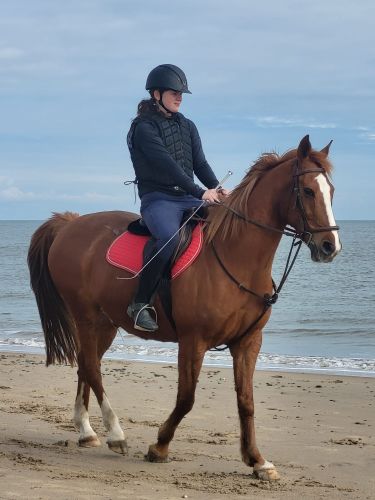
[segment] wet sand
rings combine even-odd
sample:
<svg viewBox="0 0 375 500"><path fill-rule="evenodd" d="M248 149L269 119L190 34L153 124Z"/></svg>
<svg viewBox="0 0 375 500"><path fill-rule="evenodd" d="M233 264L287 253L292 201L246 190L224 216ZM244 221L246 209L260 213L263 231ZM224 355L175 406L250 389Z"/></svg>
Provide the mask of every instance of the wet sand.
<svg viewBox="0 0 375 500"><path fill-rule="evenodd" d="M256 422L258 445L264 456L277 466L282 480L272 484L255 480L249 468L241 462L239 448L239 426L232 372L228 369L204 368L200 377L194 409L182 422L170 447L170 462L166 464L147 463L143 458L149 444L155 442L158 427L172 410L176 396L177 369L174 365L137 363L104 360L102 367L107 394L125 432L129 448L127 456L116 455L105 444L105 433L96 399L92 398L90 408L91 423L101 439L103 447L86 449L77 446L78 434L73 425L72 418L76 386L76 369L64 366L44 367L44 357L24 354L0 353L0 498L55 499L178 499L182 498L235 500L252 498L271 499L375 499L375 379L257 371L255 379Z"/></svg>

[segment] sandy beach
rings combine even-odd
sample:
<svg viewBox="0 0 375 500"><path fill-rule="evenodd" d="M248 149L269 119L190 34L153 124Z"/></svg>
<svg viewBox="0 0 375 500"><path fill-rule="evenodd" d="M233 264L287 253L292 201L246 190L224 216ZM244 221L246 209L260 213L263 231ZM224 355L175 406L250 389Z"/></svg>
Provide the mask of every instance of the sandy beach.
<svg viewBox="0 0 375 500"><path fill-rule="evenodd" d="M181 423L170 449L170 462L166 464L147 463L143 455L155 440L158 428L172 410L176 395L177 370L175 365L153 364L104 360L102 367L107 394L125 432L129 448L127 456L116 455L105 444L105 433L96 399L92 398L90 408L91 423L101 439L102 447L86 449L77 446L78 434L72 423L73 406L76 388L76 369L65 366L44 367L44 356L0 352L0 475L1 481L0 498L57 499L89 499L93 498L124 499L241 499L248 498L285 499L318 498L341 499L371 499L375 497L374 379L364 378L257 371L255 379L256 422L258 445L264 456L277 466L282 480L271 484L255 479L249 468L241 462L239 448L239 428L232 370L205 367L200 377L194 409Z"/></svg>

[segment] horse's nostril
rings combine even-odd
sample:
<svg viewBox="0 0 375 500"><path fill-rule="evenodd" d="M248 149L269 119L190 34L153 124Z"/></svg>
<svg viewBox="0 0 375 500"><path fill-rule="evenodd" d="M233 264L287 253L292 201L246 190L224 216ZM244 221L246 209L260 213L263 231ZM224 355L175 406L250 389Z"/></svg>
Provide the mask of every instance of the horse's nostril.
<svg viewBox="0 0 375 500"><path fill-rule="evenodd" d="M335 245L332 243L326 240L322 242L321 248L324 254L328 256L333 254L335 250Z"/></svg>

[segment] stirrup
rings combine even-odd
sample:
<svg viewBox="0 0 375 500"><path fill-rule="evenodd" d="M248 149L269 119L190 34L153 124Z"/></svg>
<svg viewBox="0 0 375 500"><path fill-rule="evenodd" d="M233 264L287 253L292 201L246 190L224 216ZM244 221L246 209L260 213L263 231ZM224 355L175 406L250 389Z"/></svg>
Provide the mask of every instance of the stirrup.
<svg viewBox="0 0 375 500"><path fill-rule="evenodd" d="M134 307L138 304L130 304L127 311L128 315L134 320L134 328L141 331L152 332L156 331L158 329L157 318L157 313L154 307L149 304L143 304L138 311L136 307ZM139 323L140 316L142 312L147 312L148 317L144 318L148 324L143 323L143 325ZM151 317L150 311L152 311L155 317L155 319Z"/></svg>

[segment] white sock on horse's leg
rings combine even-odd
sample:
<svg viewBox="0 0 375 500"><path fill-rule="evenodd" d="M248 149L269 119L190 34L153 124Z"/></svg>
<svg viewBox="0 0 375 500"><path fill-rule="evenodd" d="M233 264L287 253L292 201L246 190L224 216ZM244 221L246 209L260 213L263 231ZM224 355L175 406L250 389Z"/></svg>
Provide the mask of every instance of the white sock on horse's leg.
<svg viewBox="0 0 375 500"><path fill-rule="evenodd" d="M122 430L117 416L114 412L106 395L103 393L103 400L101 406L103 420L105 427L109 432L107 442L118 441L123 441L125 438L123 430Z"/></svg>
<svg viewBox="0 0 375 500"><path fill-rule="evenodd" d="M97 435L90 425L89 416L88 412L84 403L84 396L83 398L85 384L82 382L80 390L78 394L75 402L74 417L74 423L76 427L80 432L79 441L81 443L93 441L99 441Z"/></svg>

